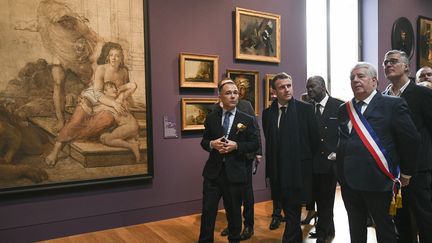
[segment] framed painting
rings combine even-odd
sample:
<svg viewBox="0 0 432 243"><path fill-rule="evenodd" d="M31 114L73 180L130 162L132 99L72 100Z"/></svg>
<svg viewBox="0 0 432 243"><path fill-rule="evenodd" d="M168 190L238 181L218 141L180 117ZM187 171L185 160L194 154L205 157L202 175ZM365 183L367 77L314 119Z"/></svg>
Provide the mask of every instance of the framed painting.
<svg viewBox="0 0 432 243"><path fill-rule="evenodd" d="M6 131L0 130L0 194L8 194L40 191L50 189L90 186L149 180L153 177L151 106L148 49L147 0L118 1L113 5L110 0L89 1L61 1L40 0L36 1L0 3L1 8L9 15L0 15L0 24L7 27L1 29L2 41L0 52L5 58L1 61L0 98L0 127L11 127ZM114 103L105 104L102 96L111 97ZM1 143L7 140L7 146Z"/></svg>
<svg viewBox="0 0 432 243"><path fill-rule="evenodd" d="M220 100L217 98L182 98L181 103L182 131L200 130L204 130L204 123L207 116L213 109L214 105Z"/></svg>
<svg viewBox="0 0 432 243"><path fill-rule="evenodd" d="M249 101L253 107L256 115L259 115L260 110L259 109L259 72L257 71L238 70L234 69L227 69L226 75L235 82L239 90L239 99L241 99Z"/></svg>
<svg viewBox="0 0 432 243"><path fill-rule="evenodd" d="M235 38L235 55L236 59L258 61L279 63L281 59L280 41L281 31L281 16L279 15L240 8L236 8L235 17L236 15Z"/></svg>
<svg viewBox="0 0 432 243"><path fill-rule="evenodd" d="M275 98L275 96L273 88L271 86L271 81L275 76L277 74L266 74L265 79L265 108L268 108L271 104Z"/></svg>
<svg viewBox="0 0 432 243"><path fill-rule="evenodd" d="M394 22L392 30L391 41L392 49L395 50L399 50L404 51L408 56L410 60L412 56L413 56L415 40L414 39L414 33L413 28L410 21L406 18L404 17L400 17Z"/></svg>
<svg viewBox="0 0 432 243"><path fill-rule="evenodd" d="M432 18L428 18L423 16L419 16L417 22L417 69L419 69L424 66L428 66L432 67Z"/></svg>
<svg viewBox="0 0 432 243"><path fill-rule="evenodd" d="M180 53L180 87L185 88L217 88L218 80L218 63L219 57L215 55L190 54L188 53Z"/></svg>

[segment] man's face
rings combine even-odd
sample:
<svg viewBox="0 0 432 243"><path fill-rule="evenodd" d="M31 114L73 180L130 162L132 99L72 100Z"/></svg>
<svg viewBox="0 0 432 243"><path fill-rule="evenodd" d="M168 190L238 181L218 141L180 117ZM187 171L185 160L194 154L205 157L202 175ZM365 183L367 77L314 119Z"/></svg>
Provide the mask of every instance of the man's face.
<svg viewBox="0 0 432 243"><path fill-rule="evenodd" d="M376 76L372 78L368 76L366 68L357 68L352 71L351 74L350 78L351 82L351 87L353 91L354 95L357 99L363 100L366 98L376 89L377 85L377 81Z"/></svg>
<svg viewBox="0 0 432 243"><path fill-rule="evenodd" d="M422 69L421 67L420 73L418 77L418 82L422 82L426 81L428 82L432 82L432 68L428 67L423 67Z"/></svg>
<svg viewBox="0 0 432 243"><path fill-rule="evenodd" d="M311 79L309 80L308 81L306 87L308 97L316 102L320 102L325 95L325 87L322 86L320 82L312 79Z"/></svg>
<svg viewBox="0 0 432 243"><path fill-rule="evenodd" d="M288 79L279 79L275 81L275 88L276 96L278 100L278 104L279 103L283 105L287 104L292 98L293 94L293 91L292 80L287 78Z"/></svg>
<svg viewBox="0 0 432 243"><path fill-rule="evenodd" d="M405 72L408 68L406 64L402 62L400 54L391 54L386 57L386 58L383 63L384 72L387 79L391 80L390 81L399 79L405 75L407 75Z"/></svg>
<svg viewBox="0 0 432 243"><path fill-rule="evenodd" d="M225 110L230 110L234 109L237 105L239 97L239 93L238 89L236 85L231 83L228 83L223 86L221 91L219 97L223 105L223 108L227 109Z"/></svg>

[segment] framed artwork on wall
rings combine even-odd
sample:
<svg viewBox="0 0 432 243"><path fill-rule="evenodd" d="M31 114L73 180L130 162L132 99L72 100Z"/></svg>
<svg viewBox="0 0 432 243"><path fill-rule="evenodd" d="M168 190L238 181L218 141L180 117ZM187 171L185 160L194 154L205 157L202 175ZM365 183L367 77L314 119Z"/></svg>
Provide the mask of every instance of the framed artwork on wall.
<svg viewBox="0 0 432 243"><path fill-rule="evenodd" d="M392 30L391 41L392 49L395 50L399 50L403 51L407 54L410 59L411 59L412 55L413 57L415 40L413 28L410 21L408 19L404 17L400 17L394 22Z"/></svg>
<svg viewBox="0 0 432 243"><path fill-rule="evenodd" d="M10 14L0 16L0 25L8 27L1 29L3 47L0 47L0 54L10 57L3 60L1 67L3 77L0 81L0 127L5 126L13 128L5 132L0 130L0 139L8 138L8 146L0 147L0 162L0 194L8 194L95 185L143 182L153 177L151 100L148 51L147 12L148 1L133 0L112 5L110 0L103 0L94 2L72 1L30 1L24 5L19 2L8 4L5 11ZM95 99L92 83L103 88L104 95L111 96L119 105L122 101L128 103L127 120L123 124L119 115L113 107ZM128 135L117 129L121 126L128 129ZM112 141L116 139L123 140L122 145ZM121 89L127 91L118 93ZM7 61L11 65L4 65Z"/></svg>
<svg viewBox="0 0 432 243"><path fill-rule="evenodd" d="M275 99L274 95L274 91L271 86L271 81L274 77L277 74L266 74L265 79L265 103L264 101L265 108L268 108L271 104L274 99Z"/></svg>
<svg viewBox="0 0 432 243"><path fill-rule="evenodd" d="M417 69L418 69L424 66L428 66L432 67L432 18L428 18L423 16L419 16L417 22Z"/></svg>
<svg viewBox="0 0 432 243"><path fill-rule="evenodd" d="M259 107L259 72L257 71L240 70L232 69L227 69L227 77L231 78L236 84L239 90L239 99L243 99L249 101L253 107L257 116L260 112Z"/></svg>
<svg viewBox="0 0 432 243"><path fill-rule="evenodd" d="M200 130L204 130L204 123L207 116L212 110L213 106L220 100L217 98L181 98L181 107L182 127L182 131Z"/></svg>
<svg viewBox="0 0 432 243"><path fill-rule="evenodd" d="M281 59L280 43L281 29L281 16L276 14L262 12L240 8L236 8L235 45L235 55L236 59L279 63Z"/></svg>
<svg viewBox="0 0 432 243"><path fill-rule="evenodd" d="M218 80L218 65L219 57L215 55L192 54L190 53L180 53L180 87L185 88L217 88Z"/></svg>

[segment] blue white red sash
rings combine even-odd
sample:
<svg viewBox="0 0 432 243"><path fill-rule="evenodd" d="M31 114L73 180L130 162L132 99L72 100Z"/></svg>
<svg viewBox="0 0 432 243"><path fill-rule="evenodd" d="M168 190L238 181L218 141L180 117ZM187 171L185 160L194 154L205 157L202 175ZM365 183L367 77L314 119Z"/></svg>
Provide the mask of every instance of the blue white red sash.
<svg viewBox="0 0 432 243"><path fill-rule="evenodd" d="M374 131L360 111L353 105L355 101L354 99L345 103L348 113L348 114L352 123L353 127L363 143L366 147L375 160L377 165L382 172L394 182L394 186L399 183L399 167L397 167L397 175L394 175L390 170L391 163L391 159L382 144L380 140Z"/></svg>

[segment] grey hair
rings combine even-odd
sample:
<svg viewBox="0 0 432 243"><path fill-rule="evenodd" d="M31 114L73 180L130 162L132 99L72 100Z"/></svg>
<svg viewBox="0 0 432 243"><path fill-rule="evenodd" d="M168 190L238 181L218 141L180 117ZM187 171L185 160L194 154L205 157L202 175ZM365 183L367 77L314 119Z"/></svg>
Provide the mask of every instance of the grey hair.
<svg viewBox="0 0 432 243"><path fill-rule="evenodd" d="M410 61L408 56L404 51L398 50L390 50L385 54L384 59L388 59L387 58L389 55L398 54L400 55L402 63L406 64L407 68L405 72L406 73L410 73Z"/></svg>
<svg viewBox="0 0 432 243"><path fill-rule="evenodd" d="M377 71L375 67L370 63L366 62L359 62L351 69L350 74L356 69L361 68L365 68L367 71L367 75L371 78L377 78ZM351 76L350 79L351 81Z"/></svg>

